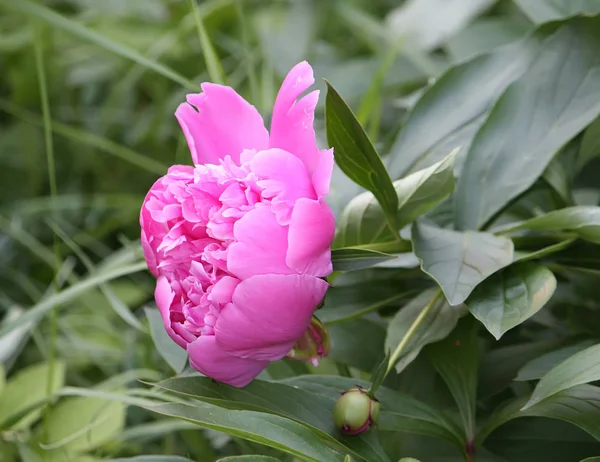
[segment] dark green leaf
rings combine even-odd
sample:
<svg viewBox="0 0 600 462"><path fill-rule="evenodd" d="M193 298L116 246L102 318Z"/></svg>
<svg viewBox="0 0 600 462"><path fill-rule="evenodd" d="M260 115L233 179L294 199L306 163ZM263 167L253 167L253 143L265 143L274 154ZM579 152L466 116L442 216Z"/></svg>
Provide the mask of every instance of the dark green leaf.
<svg viewBox="0 0 600 462"><path fill-rule="evenodd" d="M145 308L145 313L150 325L151 336L158 351L162 357L177 374L182 371L187 361L187 352L178 345L170 338L165 329L162 317L158 309L152 308Z"/></svg>
<svg viewBox="0 0 600 462"><path fill-rule="evenodd" d="M580 147L577 158L576 170L579 171L585 166L594 158L600 154L600 118L598 118L587 128L582 137Z"/></svg>
<svg viewBox="0 0 600 462"><path fill-rule="evenodd" d="M439 228L418 222L412 226L412 239L414 252L421 262L421 268L438 282L450 304L457 305L464 302L476 286L498 270L510 264L513 260L513 242L509 239L495 236L491 234L471 231L462 232Z"/></svg>
<svg viewBox="0 0 600 462"><path fill-rule="evenodd" d="M445 415L442 411L429 406L409 396L381 386L375 394L381 405L381 414L379 424L380 431L391 430L435 436L456 443L460 443L461 439L460 431L452 420ZM287 384L307 390L320 395L326 396L333 400L337 399L343 391L358 386L368 389L370 383L362 380L335 376L323 376L311 375L284 380Z"/></svg>
<svg viewBox="0 0 600 462"><path fill-rule="evenodd" d="M335 271L352 271L367 268L392 259L396 258L396 256L372 250L353 248L340 248L332 250L332 262Z"/></svg>
<svg viewBox="0 0 600 462"><path fill-rule="evenodd" d="M195 423L203 427L223 432L227 434L268 446L308 460L319 462L342 461L344 457L329 448L322 439L306 427L294 421L275 415L251 411L228 410L206 403L195 403L191 405L175 403L167 403L148 407L151 411L168 416L175 417Z"/></svg>
<svg viewBox="0 0 600 462"><path fill-rule="evenodd" d="M374 365L380 362L384 355L384 349L385 329L383 325L366 319L355 319L341 323L327 326L331 339L331 349L329 357L334 360L366 372L371 372Z"/></svg>
<svg viewBox="0 0 600 462"><path fill-rule="evenodd" d="M590 14L600 13L600 4L595 0L514 0L520 9L533 21L537 23L542 23L567 18L581 13Z"/></svg>
<svg viewBox="0 0 600 462"><path fill-rule="evenodd" d="M273 413L296 421L304 425L311 427L320 438L329 440L331 445L353 453L369 460L385 460L385 456L378 454L377 448L373 447L361 436L350 438L343 435L336 429L333 421L332 410L336 401L314 393L280 383L267 382L256 380L242 389L216 383L211 379L203 377L180 377L166 380L156 385L167 390L226 408L237 410L248 410Z"/></svg>
<svg viewBox="0 0 600 462"><path fill-rule="evenodd" d="M498 272L481 283L472 293L466 302L470 312L479 320L496 339L500 338L504 333L528 319L540 310L548 301L555 291L557 282L552 272L545 267L534 263L527 262L513 265Z"/></svg>
<svg viewBox="0 0 600 462"><path fill-rule="evenodd" d="M526 363L519 371L517 377L513 380L522 381L536 380L540 379L550 371L554 367L571 356L583 350L591 345L592 341L587 341L578 344L565 347L547 353Z"/></svg>
<svg viewBox="0 0 600 462"><path fill-rule="evenodd" d="M600 344L587 348L571 356L554 367L545 375L540 380L525 407L525 409L531 408L537 403L562 391L578 385L600 380L600 363L598 359L600 356Z"/></svg>
<svg viewBox="0 0 600 462"><path fill-rule="evenodd" d="M461 306L451 307L443 297L437 296L439 289L431 289L419 295L397 312L388 327L385 345L387 350L395 352L401 343L403 344L400 355L394 357L396 371L400 372L414 360L425 345L438 341L446 337L454 328L459 319L465 312L465 308ZM418 324L415 329L412 327L418 320ZM425 314L421 314L427 307L429 308Z"/></svg>
<svg viewBox="0 0 600 462"><path fill-rule="evenodd" d="M398 200L388 173L367 135L346 103L330 84L327 81L326 109L326 127L328 142L334 148L336 161L345 174L358 184L372 192L383 209L389 225L395 228L395 219L398 206Z"/></svg>
<svg viewBox="0 0 600 462"><path fill-rule="evenodd" d="M600 18L578 18L564 25L543 44L540 55L530 69L502 95L473 141L458 182L455 198L455 214L457 226L461 229L477 229L485 224L510 201L528 189L542 173L559 149L595 119L600 112L600 99L591 101L587 95L600 93L600 80L594 77L600 70L600 57L598 53ZM505 136L509 131L512 136Z"/></svg>
<svg viewBox="0 0 600 462"><path fill-rule="evenodd" d="M369 388L369 393L372 394L376 392L376 391L381 385L385 379L387 374L388 365L390 360L391 352L388 352L384 358L379 364L373 373L371 377L371 385Z"/></svg>
<svg viewBox="0 0 600 462"><path fill-rule="evenodd" d="M550 212L523 222L505 226L500 231L504 233L524 229L536 231L565 231L572 232L583 239L600 245L600 207L592 206L574 206Z"/></svg>
<svg viewBox="0 0 600 462"><path fill-rule="evenodd" d="M465 317L459 323L455 330L443 340L435 344L428 346L426 350L427 356L448 387L456 403L461 416L465 437L464 442L471 441L475 434L475 424L477 377L479 361L479 349L476 322L470 317Z"/></svg>
<svg viewBox="0 0 600 462"><path fill-rule="evenodd" d="M399 230L446 199L453 192L455 181L453 171L454 160L458 150L457 148L439 162L427 168L414 173L393 183L398 202L398 207L396 213L396 225ZM365 192L353 198L343 211L338 224L338 233L335 244L344 246L361 245L380 242L393 241L395 237L385 223L385 217L381 208L371 193Z"/></svg>

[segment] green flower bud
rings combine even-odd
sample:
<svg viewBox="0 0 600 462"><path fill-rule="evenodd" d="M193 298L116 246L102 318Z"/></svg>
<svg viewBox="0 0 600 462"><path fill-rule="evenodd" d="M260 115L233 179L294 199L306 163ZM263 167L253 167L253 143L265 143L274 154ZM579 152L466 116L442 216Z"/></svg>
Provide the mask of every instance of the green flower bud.
<svg viewBox="0 0 600 462"><path fill-rule="evenodd" d="M367 430L378 421L379 415L379 403L376 399L371 397L361 388L353 388L343 393L341 397L336 402L334 406L333 413L334 422L336 426L349 435L353 435L361 433Z"/></svg>
<svg viewBox="0 0 600 462"><path fill-rule="evenodd" d="M313 314L310 323L303 335L296 343L293 348L287 356L288 358L309 361L316 367L320 359L328 355L330 348L330 338L327 330L324 324Z"/></svg>

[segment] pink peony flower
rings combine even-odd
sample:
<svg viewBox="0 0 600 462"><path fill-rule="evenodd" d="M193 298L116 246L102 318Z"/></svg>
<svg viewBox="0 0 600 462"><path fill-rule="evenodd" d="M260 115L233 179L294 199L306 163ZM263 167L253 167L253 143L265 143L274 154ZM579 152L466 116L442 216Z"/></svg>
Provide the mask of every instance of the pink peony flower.
<svg viewBox="0 0 600 462"><path fill-rule="evenodd" d="M312 68L306 61L294 66L284 81L274 104L270 134L256 109L229 87L208 83L201 84L202 93L189 95L175 113L186 137L194 166L174 166L152 186L143 203L140 219L142 243L147 264L157 279L155 297L167 331L173 340L188 351L191 367L216 380L240 387L250 382L272 361L287 356L309 325L314 310L324 297L328 284L323 278L332 272L330 247L335 229L334 217L323 198L328 192L333 165L333 150L318 150L312 125L319 92L314 91L299 99L300 95L314 83Z"/></svg>

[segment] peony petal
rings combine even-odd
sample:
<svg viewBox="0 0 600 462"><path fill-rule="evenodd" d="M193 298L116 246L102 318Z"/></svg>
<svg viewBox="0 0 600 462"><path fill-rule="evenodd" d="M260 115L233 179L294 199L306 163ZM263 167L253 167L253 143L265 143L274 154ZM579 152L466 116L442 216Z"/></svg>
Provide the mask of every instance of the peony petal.
<svg viewBox="0 0 600 462"><path fill-rule="evenodd" d="M237 285L241 282L236 278L229 276L224 276L213 285L210 293L208 296L209 300L215 303L222 304L226 304L232 301L233 294Z"/></svg>
<svg viewBox="0 0 600 462"><path fill-rule="evenodd" d="M268 206L260 206L250 211L234 224L234 236L236 241L228 247L227 256L227 270L238 278L243 279L259 274L289 274L293 272L287 266L285 262L288 244L287 227L282 226L278 223L274 214Z"/></svg>
<svg viewBox="0 0 600 462"><path fill-rule="evenodd" d="M335 232L335 218L327 204L322 200L301 199L296 202L293 212L288 235L288 250L286 262L289 267L299 273L320 277L328 276L332 271L331 254L330 248Z"/></svg>
<svg viewBox="0 0 600 462"><path fill-rule="evenodd" d="M261 361L250 359L245 359L231 355L226 352L219 347L214 336L201 336L196 340L188 345L187 349L191 366L203 374L217 381L225 383L235 387L242 387L246 385L256 377L270 363L267 361Z"/></svg>
<svg viewBox="0 0 600 462"><path fill-rule="evenodd" d="M328 285L326 281L312 276L293 274L288 275L276 274L267 274L254 276L241 282L235 290L232 303L223 308L215 326L215 336L219 345L225 350L240 357L262 360L277 360L289 353L298 339L302 336L310 321L312 314L325 295Z"/></svg>
<svg viewBox="0 0 600 462"><path fill-rule="evenodd" d="M315 171L312 176L312 182L318 199L320 199L326 196L329 192L334 163L333 148L320 151L319 163Z"/></svg>
<svg viewBox="0 0 600 462"><path fill-rule="evenodd" d="M175 294L170 285L166 277L162 276L158 278L155 290L155 299L160 312L162 316L165 328L168 334L177 344L183 348L186 348L187 342L178 334L172 329L171 314L171 306L174 300Z"/></svg>
<svg viewBox="0 0 600 462"><path fill-rule="evenodd" d="M261 150L267 148L269 136L259 112L231 88L216 84L202 83L203 93L187 95L188 103L184 103L179 106L175 114L186 137L194 164L219 164L219 160L228 155L238 164L243 149L254 149Z"/></svg>
<svg viewBox="0 0 600 462"><path fill-rule="evenodd" d="M314 91L298 100L299 96L314 83L313 71L310 65L305 61L293 67L284 80L276 99L273 112L270 134L269 147L282 149L291 153L301 159L311 176L318 168L320 154L316 142L313 125L315 108L318 100L319 92Z"/></svg>

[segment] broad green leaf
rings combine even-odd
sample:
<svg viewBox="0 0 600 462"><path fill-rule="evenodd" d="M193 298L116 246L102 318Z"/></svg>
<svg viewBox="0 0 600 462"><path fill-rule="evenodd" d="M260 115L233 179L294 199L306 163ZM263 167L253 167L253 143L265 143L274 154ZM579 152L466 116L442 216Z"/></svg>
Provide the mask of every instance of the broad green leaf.
<svg viewBox="0 0 600 462"><path fill-rule="evenodd" d="M185 366L188 357L187 352L178 345L170 338L165 329L162 317L158 309L152 308L145 308L145 313L150 325L150 332L155 346L162 357L176 373L180 373Z"/></svg>
<svg viewBox="0 0 600 462"><path fill-rule="evenodd" d="M143 456L138 456L127 458L108 459L106 462L193 462L193 460L182 457L177 456L157 455L141 455ZM220 460L225 460L224 458Z"/></svg>
<svg viewBox="0 0 600 462"><path fill-rule="evenodd" d="M65 365L61 362L55 361L53 365L52 384L48 384L50 364L46 363L37 364L20 371L15 375L10 377L0 398L0 428L4 427L6 422L33 407L46 399L48 392L53 393L60 389L64 385ZM41 414L41 410L35 408L20 419L13 428L23 429L35 422Z"/></svg>
<svg viewBox="0 0 600 462"><path fill-rule="evenodd" d="M165 380L156 386L181 395L190 397L229 409L242 410L249 410L276 414L296 421L301 424L308 426L321 438L330 441L330 445L347 452L349 451L368 460L385 460L385 457L378 448L370 446L369 441L361 436L351 438L343 435L337 430L333 422L332 410L335 400L284 384L256 380L247 385L243 390L223 384L218 384L208 378L200 377L184 377Z"/></svg>
<svg viewBox="0 0 600 462"><path fill-rule="evenodd" d="M135 264L119 267L109 270L100 272L90 276L89 278L82 280L62 291L43 299L24 313L19 319L5 323L0 326L0 336L4 335L23 324L31 322L36 323L53 308L57 308L67 303L72 301L103 283L117 278L147 269L146 262L140 262Z"/></svg>
<svg viewBox="0 0 600 462"><path fill-rule="evenodd" d="M520 9L533 21L537 23L542 23L567 18L581 13L588 14L595 14L600 12L600 3L596 0L514 0Z"/></svg>
<svg viewBox="0 0 600 462"><path fill-rule="evenodd" d="M383 323L374 322L365 318L360 319L354 319L326 326L330 334L331 344L331 349L328 357L347 366L353 367L365 372L372 372L373 366L383 359L384 353L385 328Z"/></svg>
<svg viewBox="0 0 600 462"><path fill-rule="evenodd" d="M390 430L434 436L455 443L461 443L460 429L442 410L434 408L411 397L385 387L380 387L375 395L381 404L381 414L378 426L381 431ZM367 390L371 386L369 382L352 378L333 376L309 375L287 379L283 382L292 386L307 390L335 401L343 391L359 386Z"/></svg>
<svg viewBox="0 0 600 462"><path fill-rule="evenodd" d="M219 459L217 462L277 462L280 460L273 457L260 455L245 455L241 456L232 456Z"/></svg>
<svg viewBox="0 0 600 462"><path fill-rule="evenodd" d="M475 434L475 419L477 382L479 359L479 349L476 322L470 317L465 317L459 322L457 327L443 340L427 347L426 352L427 356L448 387L458 408L461 418L466 442L471 441Z"/></svg>
<svg viewBox="0 0 600 462"><path fill-rule="evenodd" d="M437 281L444 292L447 299L451 305L458 305L464 302L475 288L479 284L495 272L508 265L513 261L513 245L512 240L487 233L470 231L463 232L439 228L427 224L416 222L412 227L412 239L414 252L421 262L421 269Z"/></svg>
<svg viewBox="0 0 600 462"><path fill-rule="evenodd" d="M336 162L346 175L358 184L372 192L383 210L389 226L396 229L395 217L398 206L398 200L388 173L379 156L365 132L347 104L331 85L327 81L326 107L325 111L327 138L329 143L335 150L335 158Z"/></svg>
<svg viewBox="0 0 600 462"><path fill-rule="evenodd" d="M509 85L523 74L537 55L537 48L540 41L546 35L546 31L539 31L527 39L493 51L452 68L440 77L423 95L414 107L390 151L391 160L388 169L392 178L401 178L407 174L430 166L441 159L452 149L457 146L462 146L461 153L466 154L473 138L485 120L491 107Z"/></svg>
<svg viewBox="0 0 600 462"><path fill-rule="evenodd" d="M81 24L61 15L42 5L28 0L21 0L17 2L2 0L2 3L12 8L15 8L32 17L45 22L57 28L62 29L78 37L91 42L103 48L152 70L188 89L194 90L198 87L192 83L187 79L166 66L158 62L147 57L133 49L127 47L120 43L114 41Z"/></svg>
<svg viewBox="0 0 600 462"><path fill-rule="evenodd" d="M536 380L540 379L550 371L554 367L566 359L590 346L594 342L588 341L565 347L547 353L526 363L519 371L514 380L519 381L523 381Z"/></svg>
<svg viewBox="0 0 600 462"><path fill-rule="evenodd" d="M333 249L331 255L334 271L352 271L367 268L389 260L395 259L396 256L377 251L357 248L339 248L337 249Z"/></svg>
<svg viewBox="0 0 600 462"><path fill-rule="evenodd" d="M470 312L479 320L496 339L500 339L503 334L526 320L539 311L548 301L555 291L557 283L556 278L550 270L543 266L528 262L526 263L515 264L501 270L484 281L473 291L465 303L468 307Z"/></svg>
<svg viewBox="0 0 600 462"><path fill-rule="evenodd" d="M542 173L559 149L580 132L600 114L600 100L589 100L589 94L600 93L600 79L596 78L600 70L600 56L597 51L600 43L600 18L577 18L565 24L543 43L539 57L529 70L506 91L498 101L473 141L457 185L455 200L455 219L458 229L480 229L510 201L528 189Z"/></svg>
<svg viewBox="0 0 600 462"><path fill-rule="evenodd" d="M576 162L576 170L579 171L589 163L594 158L600 154L600 118L598 118L587 128L582 137L579 151Z"/></svg>
<svg viewBox="0 0 600 462"><path fill-rule="evenodd" d="M393 183L398 200L398 206L396 214L396 223L399 229L413 221L446 199L454 189L453 163L459 149L455 149L441 161L427 168L414 173ZM336 238L336 244L346 246L366 244L393 240L394 236L386 225L383 211L371 193L365 192L352 199L343 212L338 224L338 234Z"/></svg>
<svg viewBox="0 0 600 462"><path fill-rule="evenodd" d="M43 445L49 449L62 451L66 454L88 452L110 442L122 431L125 421L125 407L123 403L95 398L78 397L61 401L56 407L52 408L47 417L48 432Z"/></svg>
<svg viewBox="0 0 600 462"><path fill-rule="evenodd" d="M168 403L147 407L152 411L160 414L178 418L195 423L203 427L223 432L227 434L268 446L307 460L318 462L343 461L342 455L331 450L322 439L306 427L294 421L275 415L252 411L228 410L206 403L197 402L192 405Z"/></svg>
<svg viewBox="0 0 600 462"><path fill-rule="evenodd" d="M565 231L572 232L582 239L598 244L600 244L600 207L592 206L575 206L553 211L526 221L501 228L501 232L504 233L524 229L536 231Z"/></svg>
<svg viewBox="0 0 600 462"><path fill-rule="evenodd" d="M399 345L403 343L400 355L394 358L396 371L399 373L415 359L425 345L438 341L446 337L455 327L459 319L465 312L464 306L450 306L444 298L437 296L439 289L431 289L419 295L398 311L388 326L385 344L386 351L396 351ZM427 308L425 315L421 314Z"/></svg>
<svg viewBox="0 0 600 462"><path fill-rule="evenodd" d="M600 441L600 388L589 385L579 385L569 389L563 390L541 401L537 402L530 407L523 410L524 399L519 399L512 401L496 410L480 430L477 439L479 443L483 442L491 432L501 425L513 419L524 417L543 417L562 420L577 426L587 432L595 438Z"/></svg>
<svg viewBox="0 0 600 462"><path fill-rule="evenodd" d="M538 383L524 409L530 408L539 402L557 393L575 386L595 381L600 380L600 363L598 359L600 356L600 344L587 348L569 357L554 367L545 375L541 379Z"/></svg>

